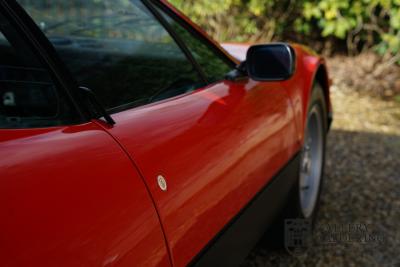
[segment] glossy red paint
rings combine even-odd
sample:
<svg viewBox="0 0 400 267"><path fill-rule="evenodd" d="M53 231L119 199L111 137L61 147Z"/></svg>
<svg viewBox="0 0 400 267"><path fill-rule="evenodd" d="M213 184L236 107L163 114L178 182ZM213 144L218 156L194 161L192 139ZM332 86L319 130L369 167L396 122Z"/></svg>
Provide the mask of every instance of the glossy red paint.
<svg viewBox="0 0 400 267"><path fill-rule="evenodd" d="M292 45L296 52L296 71L293 77L287 81L281 82L286 89L291 99L291 100L295 114L296 122L299 128L298 137L301 142L303 142L303 135L306 122L307 113L307 109L311 95L311 91L313 87L313 83L317 81L317 77L316 76L319 68L325 68L325 60L317 55L317 54L310 49L304 46L296 44L292 44ZM332 106L330 101L328 76L325 76L326 81L321 81L326 95L326 97L328 112L332 112Z"/></svg>
<svg viewBox="0 0 400 267"><path fill-rule="evenodd" d="M163 235L155 209L142 180L130 160L115 141L100 127L93 122L84 125L58 128L22 130L0 130L0 230L0 254L1 266L130 266L134 263L141 266L166 266L170 265Z"/></svg>
<svg viewBox="0 0 400 267"><path fill-rule="evenodd" d="M303 47L294 44L297 56L296 74L285 82L257 82L247 79L235 82L223 81L187 94L112 115L117 124L112 127L96 121L76 126L29 130L0 130L0 217L0 257L2 266L123 266L186 266L255 195L300 150L306 110L313 81L319 67L325 63L322 59ZM243 56L248 46L229 44L231 55L221 48L234 62L239 63ZM163 3L212 42L220 47L186 17L163 0ZM167 191L161 190L157 182L157 175L163 175L167 182Z"/></svg>
<svg viewBox="0 0 400 267"><path fill-rule="evenodd" d="M126 149L140 168L158 209L170 249L174 266L185 266L255 195L285 164L300 149L296 138L297 132L292 108L285 90L279 82L261 83L249 80L238 82L221 82L186 95L112 115L117 124L109 130ZM163 175L167 181L168 191L162 191L157 184L157 175Z"/></svg>

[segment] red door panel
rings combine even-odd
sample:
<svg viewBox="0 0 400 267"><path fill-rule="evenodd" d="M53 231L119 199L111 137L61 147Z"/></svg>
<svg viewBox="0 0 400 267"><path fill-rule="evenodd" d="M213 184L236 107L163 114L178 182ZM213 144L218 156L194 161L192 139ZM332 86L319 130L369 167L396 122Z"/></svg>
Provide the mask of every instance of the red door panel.
<svg viewBox="0 0 400 267"><path fill-rule="evenodd" d="M1 266L170 266L164 238L157 215L142 179L127 156L110 136L94 123L89 123L82 126L49 129L25 130L0 130L0 256Z"/></svg>
<svg viewBox="0 0 400 267"><path fill-rule="evenodd" d="M228 223L297 151L296 130L290 103L285 91L278 82L272 83L257 83L252 81L234 82L224 82L190 94L112 115L117 124L110 131L130 153L142 172L153 196L160 214L175 266L184 266ZM162 191L158 185L157 178L160 174L167 180L167 191Z"/></svg>

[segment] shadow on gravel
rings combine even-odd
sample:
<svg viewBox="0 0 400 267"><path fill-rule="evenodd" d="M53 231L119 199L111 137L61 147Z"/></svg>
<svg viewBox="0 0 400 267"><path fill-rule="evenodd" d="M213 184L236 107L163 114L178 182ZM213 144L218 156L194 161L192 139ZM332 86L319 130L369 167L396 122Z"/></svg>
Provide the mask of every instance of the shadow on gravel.
<svg viewBox="0 0 400 267"><path fill-rule="evenodd" d="M400 266L400 256L398 252L400 245L400 136L365 132L353 132L333 129L329 134L327 152L326 169L320 208L316 227L319 239L312 244L304 254L295 257L287 253L284 249L272 251L261 244L255 247L242 266ZM362 233L368 232L368 237L351 237L357 227L368 230ZM317 229L326 229L322 233Z"/></svg>

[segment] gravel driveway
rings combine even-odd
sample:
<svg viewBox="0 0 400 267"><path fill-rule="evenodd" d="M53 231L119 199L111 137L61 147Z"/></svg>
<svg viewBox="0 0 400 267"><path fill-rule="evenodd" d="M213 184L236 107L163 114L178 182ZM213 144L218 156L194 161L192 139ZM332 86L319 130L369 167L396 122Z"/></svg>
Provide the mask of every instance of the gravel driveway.
<svg viewBox="0 0 400 267"><path fill-rule="evenodd" d="M316 242L301 256L294 257L283 251L274 251L266 248L261 244L256 247L244 263L242 267L255 266L400 266L400 105L361 95L343 86L336 85L332 87L332 96L334 107L334 123L328 139L327 164L320 209L318 216L316 229L330 229L330 231L345 232L348 227L362 226L367 228L373 239L365 242L351 241L341 238L332 243L322 242Z"/></svg>

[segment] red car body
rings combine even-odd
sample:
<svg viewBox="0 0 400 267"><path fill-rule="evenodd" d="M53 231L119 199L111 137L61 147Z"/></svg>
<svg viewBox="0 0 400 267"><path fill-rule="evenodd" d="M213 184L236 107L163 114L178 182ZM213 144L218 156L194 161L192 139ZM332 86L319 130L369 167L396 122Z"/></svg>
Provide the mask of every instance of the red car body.
<svg viewBox="0 0 400 267"><path fill-rule="evenodd" d="M329 82L324 60L303 46L293 44L297 58L295 75L287 81L259 82L249 79L218 82L192 92L165 100L114 114L115 125L111 126L97 119L78 125L32 129L0 129L0 258L2 266L184 266L197 263L218 238L252 201L296 155L302 147L306 111L313 82L317 79L324 87L329 108ZM222 51L235 62L240 63L229 52L238 57L244 56L248 46L236 44L224 45L228 52L212 41ZM207 38L206 34L168 3L162 0L162 4ZM167 189L162 191L157 180L160 175L165 178ZM266 203L265 209L273 209L276 202Z"/></svg>

